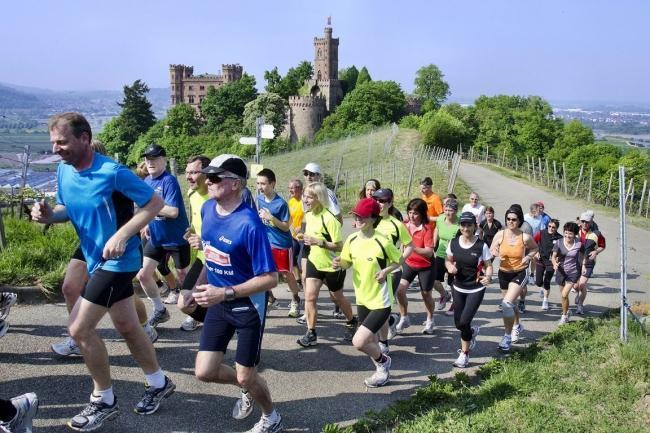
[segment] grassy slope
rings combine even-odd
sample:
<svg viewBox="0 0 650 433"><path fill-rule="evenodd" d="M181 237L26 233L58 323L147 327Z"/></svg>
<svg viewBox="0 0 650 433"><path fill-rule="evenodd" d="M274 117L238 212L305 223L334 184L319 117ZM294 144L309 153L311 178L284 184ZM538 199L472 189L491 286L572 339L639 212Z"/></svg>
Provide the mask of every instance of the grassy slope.
<svg viewBox="0 0 650 433"><path fill-rule="evenodd" d="M623 346L619 341L619 321L615 318L594 318L564 326L543 338L540 342L504 360L494 360L482 367L478 374L483 380L479 385L469 386L469 378L463 373L457 373L455 381L444 382L433 378L431 384L418 390L412 398L398 403L378 413L371 413L355 425L343 430L330 424L323 430L329 432L373 432L394 431L402 433L441 432L522 432L617 432L626 433L650 431L650 339L642 333L636 323L631 324L629 343Z"/></svg>

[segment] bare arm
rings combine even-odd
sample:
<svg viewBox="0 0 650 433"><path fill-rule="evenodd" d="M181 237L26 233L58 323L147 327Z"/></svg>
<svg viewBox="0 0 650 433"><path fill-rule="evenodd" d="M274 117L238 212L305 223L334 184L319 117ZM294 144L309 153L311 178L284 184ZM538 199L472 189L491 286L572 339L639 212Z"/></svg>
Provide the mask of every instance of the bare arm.
<svg viewBox="0 0 650 433"><path fill-rule="evenodd" d="M179 210L177 207L166 205L164 205L157 215L163 217L173 219L177 218L179 214Z"/></svg>
<svg viewBox="0 0 650 433"><path fill-rule="evenodd" d="M277 284L278 277L276 272L268 272L252 278L238 285L232 286L235 294L235 298L245 297L274 288ZM197 285L192 295L197 304L205 307L209 307L225 301L225 287L219 287L209 284Z"/></svg>
<svg viewBox="0 0 650 433"><path fill-rule="evenodd" d="M64 205L58 204L52 209L50 205L44 200L40 200L42 201L34 203L31 212L31 216L34 221L44 224L48 224L64 222L69 219L67 213L66 207Z"/></svg>

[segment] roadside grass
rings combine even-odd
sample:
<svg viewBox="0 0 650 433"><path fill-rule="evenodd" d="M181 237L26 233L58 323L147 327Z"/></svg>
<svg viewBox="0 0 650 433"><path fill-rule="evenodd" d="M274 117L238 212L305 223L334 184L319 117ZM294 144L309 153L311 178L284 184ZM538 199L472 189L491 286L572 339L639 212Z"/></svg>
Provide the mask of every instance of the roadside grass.
<svg viewBox="0 0 650 433"><path fill-rule="evenodd" d="M344 428L329 423L322 431L329 433L395 432L402 433L447 432L463 433L476 432L565 432L614 432L629 433L650 431L650 339L636 323L631 323L628 344L621 344L619 340L619 319L612 313L599 318L592 318L566 325L506 359L490 361L478 370L479 383L473 386L466 373L458 372L454 379L445 381L432 377L430 384L417 390L409 400L400 401L379 412L369 412L354 425Z"/></svg>
<svg viewBox="0 0 650 433"><path fill-rule="evenodd" d="M7 247L0 252L0 285L27 286L40 285L48 296L54 296L62 282L66 266L72 253L78 244L77 236L71 223L53 225L44 233L41 225L11 217L5 217L4 222L7 241Z"/></svg>
<svg viewBox="0 0 650 433"><path fill-rule="evenodd" d="M480 165L505 176L518 180L545 191L553 194L559 197L566 198L564 194L556 190L539 183L529 180L527 176L512 170L489 163L479 162L475 161L469 163ZM585 209L592 209L597 213L606 215L614 218L618 218L619 207L608 207L583 200L579 197L571 197L571 201L580 202ZM650 219L641 216L637 216L636 212L632 213L627 212L626 217L627 222L641 229L650 230Z"/></svg>

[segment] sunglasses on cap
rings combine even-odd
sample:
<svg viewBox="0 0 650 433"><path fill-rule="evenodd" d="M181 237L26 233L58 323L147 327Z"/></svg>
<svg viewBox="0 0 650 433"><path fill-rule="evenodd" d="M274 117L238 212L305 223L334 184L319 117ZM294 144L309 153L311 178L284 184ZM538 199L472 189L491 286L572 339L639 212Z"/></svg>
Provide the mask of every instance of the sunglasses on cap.
<svg viewBox="0 0 650 433"><path fill-rule="evenodd" d="M387 199L374 198L375 201L382 204L390 203L390 201L391 200Z"/></svg>
<svg viewBox="0 0 650 433"><path fill-rule="evenodd" d="M307 177L313 177L319 175L319 173L315 173L307 170L303 170L303 175Z"/></svg>
<svg viewBox="0 0 650 433"><path fill-rule="evenodd" d="M235 176L223 176L216 174L206 174L206 178L212 183L216 183L215 184L219 183L224 179L239 179L239 177Z"/></svg>

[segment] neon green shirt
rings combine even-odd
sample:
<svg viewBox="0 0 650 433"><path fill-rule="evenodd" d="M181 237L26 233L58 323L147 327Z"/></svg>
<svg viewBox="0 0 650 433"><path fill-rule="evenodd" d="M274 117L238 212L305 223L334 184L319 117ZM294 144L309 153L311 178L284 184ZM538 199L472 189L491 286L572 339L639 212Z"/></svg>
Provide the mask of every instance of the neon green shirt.
<svg viewBox="0 0 650 433"><path fill-rule="evenodd" d="M398 241L403 245L409 244L412 240L411 236L403 222L400 221L391 215L383 216L375 230L392 240L393 245L398 246Z"/></svg>
<svg viewBox="0 0 650 433"><path fill-rule="evenodd" d="M454 224L448 224L445 220L446 216L443 214L437 218L436 225L438 232L439 241L438 242L438 247L436 251L436 257L446 258L446 251L449 241L455 237L459 229L458 216Z"/></svg>
<svg viewBox="0 0 650 433"><path fill-rule="evenodd" d="M328 209L324 209L315 215L311 210L304 215L306 225L305 228L305 234L325 241L337 243L342 241L341 224ZM328 250L315 245L311 245L308 260L320 271L333 272L332 263L332 259L338 254L333 251ZM329 235L329 239L325 238Z"/></svg>
<svg viewBox="0 0 650 433"><path fill-rule="evenodd" d="M375 277L376 273L394 263L399 263L401 256L400 251L392 244L391 240L380 233L376 231L371 238L362 238L359 232L350 235L345 242L341 254L341 259L352 264L353 276L353 286L355 291L356 303L364 306L370 310L376 310L390 307L393 302L392 278L388 275L384 283L380 284Z"/></svg>
<svg viewBox="0 0 650 433"><path fill-rule="evenodd" d="M193 190L188 191L190 206L190 217L191 225L195 233L200 235L201 233L202 220L201 215L201 209L205 201L209 199L207 191L203 196L200 192ZM201 262L205 263L205 257L203 251L198 250L196 256Z"/></svg>

